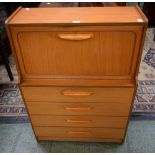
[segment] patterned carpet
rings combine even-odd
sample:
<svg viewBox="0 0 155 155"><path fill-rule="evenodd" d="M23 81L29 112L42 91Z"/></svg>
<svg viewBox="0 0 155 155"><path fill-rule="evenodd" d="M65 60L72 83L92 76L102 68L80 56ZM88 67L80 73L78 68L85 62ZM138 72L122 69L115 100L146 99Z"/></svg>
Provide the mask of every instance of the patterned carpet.
<svg viewBox="0 0 155 155"><path fill-rule="evenodd" d="M147 33L145 39L143 51L142 56L142 60L140 66L138 78L139 81L144 80L153 80L151 81L155 80L155 68L153 67L155 63L155 52L154 54L155 46L155 41L154 43L153 39L155 32L155 28L149 28L147 31Z"/></svg>
<svg viewBox="0 0 155 155"><path fill-rule="evenodd" d="M133 107L132 111L135 112L155 112L155 81L148 80L150 81L139 81L138 84L137 92L135 98Z"/></svg>
<svg viewBox="0 0 155 155"><path fill-rule="evenodd" d="M1 84L0 87L0 115L3 116L27 116L27 114L22 98L17 84Z"/></svg>
<svg viewBox="0 0 155 155"><path fill-rule="evenodd" d="M142 59L139 72L138 79L138 86L137 93L135 98L133 107L132 111L135 113L145 112L146 113L154 113L155 111L155 42L153 42L153 35L155 31L155 29L148 29L145 41L145 44L142 56ZM18 120L22 119L22 122L27 122L28 120L27 113L22 99L19 91L17 82L18 80L18 75L17 73L15 64L12 55L10 58L10 63L11 67L15 80L11 83L9 79L6 71L4 67L5 66L0 66L0 117L0 122L2 122L2 117L15 116L13 117L9 117L11 123L11 119L15 119L18 123ZM5 121L4 118L3 121Z"/></svg>

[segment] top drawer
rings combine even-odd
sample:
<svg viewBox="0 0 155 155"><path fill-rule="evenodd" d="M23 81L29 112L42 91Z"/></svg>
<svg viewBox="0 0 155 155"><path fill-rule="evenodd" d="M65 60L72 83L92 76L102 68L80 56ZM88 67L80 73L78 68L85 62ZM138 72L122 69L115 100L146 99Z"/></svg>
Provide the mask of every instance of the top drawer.
<svg viewBox="0 0 155 155"><path fill-rule="evenodd" d="M26 101L41 101L60 102L102 102L106 103L110 102L117 103L117 102L126 104L130 104L133 96L134 90L134 88L103 88L83 87L21 87L21 90L23 94Z"/></svg>
<svg viewBox="0 0 155 155"><path fill-rule="evenodd" d="M143 26L87 26L53 27L46 26L38 27L20 27L16 26L11 28L12 35L16 53L23 79L56 79L67 79L65 78L75 79L133 79L135 72L138 56L141 37L142 31Z"/></svg>

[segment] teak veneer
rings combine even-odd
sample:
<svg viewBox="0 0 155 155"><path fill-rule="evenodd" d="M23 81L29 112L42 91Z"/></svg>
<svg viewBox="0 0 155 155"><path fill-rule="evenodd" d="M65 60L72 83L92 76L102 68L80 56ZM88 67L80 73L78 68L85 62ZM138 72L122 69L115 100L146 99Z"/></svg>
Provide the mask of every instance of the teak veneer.
<svg viewBox="0 0 155 155"><path fill-rule="evenodd" d="M19 75L19 84L22 95L26 105L35 135L38 140L80 141L122 142L126 134L128 123L137 86L137 77L143 46L147 25L147 19L139 7L94 7L88 8L86 7L80 8L18 8L6 21L6 26Z"/></svg>

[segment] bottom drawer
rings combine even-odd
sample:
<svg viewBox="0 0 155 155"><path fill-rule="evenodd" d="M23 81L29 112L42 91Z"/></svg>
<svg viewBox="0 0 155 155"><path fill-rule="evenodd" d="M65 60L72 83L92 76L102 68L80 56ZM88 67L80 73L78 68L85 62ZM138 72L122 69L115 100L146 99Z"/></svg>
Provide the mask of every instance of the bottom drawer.
<svg viewBox="0 0 155 155"><path fill-rule="evenodd" d="M113 139L123 139L125 130L123 129L104 128L83 128L65 127L34 127L35 132L37 137L51 137L56 138L54 137L71 138L96 138Z"/></svg>

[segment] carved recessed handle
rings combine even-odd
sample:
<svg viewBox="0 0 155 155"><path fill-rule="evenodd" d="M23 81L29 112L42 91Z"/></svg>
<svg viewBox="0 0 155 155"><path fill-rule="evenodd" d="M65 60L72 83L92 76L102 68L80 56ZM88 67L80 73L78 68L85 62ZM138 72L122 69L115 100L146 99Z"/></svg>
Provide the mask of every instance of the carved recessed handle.
<svg viewBox="0 0 155 155"><path fill-rule="evenodd" d="M89 34L60 34L56 35L59 36L57 37L61 39L68 40L77 41L90 39L94 37L95 36L91 33Z"/></svg>
<svg viewBox="0 0 155 155"><path fill-rule="evenodd" d="M91 131L74 131L68 130L70 131L66 131L68 135L69 134L91 134Z"/></svg>
<svg viewBox="0 0 155 155"><path fill-rule="evenodd" d="M65 110L74 111L90 111L93 107L92 106L82 107L73 107L67 106L66 105Z"/></svg>
<svg viewBox="0 0 155 155"><path fill-rule="evenodd" d="M83 124L87 123L91 123L93 121L91 120L75 120L69 119L65 121L68 123L85 123Z"/></svg>
<svg viewBox="0 0 155 155"><path fill-rule="evenodd" d="M93 92L87 91L73 90L63 90L62 93L64 96L73 97L87 97L93 95Z"/></svg>

